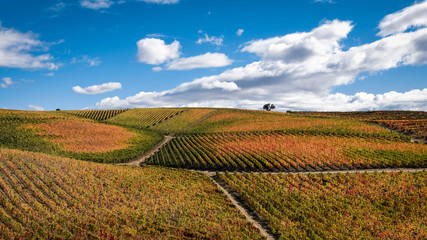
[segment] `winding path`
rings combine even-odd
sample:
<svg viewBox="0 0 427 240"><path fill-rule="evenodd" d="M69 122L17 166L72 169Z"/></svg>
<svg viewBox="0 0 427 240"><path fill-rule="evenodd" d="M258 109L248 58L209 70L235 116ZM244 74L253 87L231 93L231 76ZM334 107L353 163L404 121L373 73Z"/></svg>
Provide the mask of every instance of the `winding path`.
<svg viewBox="0 0 427 240"><path fill-rule="evenodd" d="M222 182L219 178L216 177L218 173L226 173L224 172L202 171L195 170L191 170L193 171L202 173L211 178L217 186L236 207L245 217L247 221L260 230L260 234L264 236L269 240L273 240L276 239L270 232L267 225L260 220L256 213L252 210L241 200L236 192L228 187L226 183ZM353 174L359 172L366 172L370 173L377 172L414 172L427 171L427 168L398 168L394 169L388 168L382 169L371 169L349 170L320 171L312 172L282 172L288 174L325 174L329 173L334 174L342 173L343 174L348 173ZM254 172L257 174L279 174L279 172Z"/></svg>
<svg viewBox="0 0 427 240"><path fill-rule="evenodd" d="M172 135L166 135L162 141L157 144L156 145L154 148L144 153L143 155L136 159L132 161L125 163L121 163L115 165L135 166L139 166L142 163L153 154L156 152L163 146L175 137Z"/></svg>
<svg viewBox="0 0 427 240"><path fill-rule="evenodd" d="M222 183L213 177L208 174L210 173L206 173L206 175L210 177L214 182L217 186L235 206L241 213L245 216L246 220L256 227L258 229L259 229L261 235L265 236L267 240L274 240L275 238L268 232L267 227L263 225L256 215L247 207L244 207L232 194L234 193L223 183Z"/></svg>

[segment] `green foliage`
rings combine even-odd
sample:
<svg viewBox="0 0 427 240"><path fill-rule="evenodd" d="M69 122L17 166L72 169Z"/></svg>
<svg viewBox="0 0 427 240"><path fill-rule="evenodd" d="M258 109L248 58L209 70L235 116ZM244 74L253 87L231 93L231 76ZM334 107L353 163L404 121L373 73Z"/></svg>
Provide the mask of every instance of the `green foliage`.
<svg viewBox="0 0 427 240"><path fill-rule="evenodd" d="M137 135L128 143L132 146L127 147L127 148L109 151L103 152L90 153L82 152L75 152L71 151L59 150L53 153L56 155L82 160L103 163L122 163L131 161L143 154L143 153L152 149L159 142L163 139L162 135L156 132L145 130L136 129L130 128L126 128L127 130L132 132Z"/></svg>
<svg viewBox="0 0 427 240"><path fill-rule="evenodd" d="M185 132L185 129L190 127L207 116L215 111L215 109L206 109L192 108L188 108L183 112L176 116L168 120L151 127L151 129L167 134Z"/></svg>
<svg viewBox="0 0 427 240"><path fill-rule="evenodd" d="M135 133L135 137L129 142L130 146L126 148L112 151L93 153L76 152L64 150L60 145L52 143L49 139L56 136L44 136L37 134L36 130L24 127L36 124L45 123L51 121L66 121L70 119L84 121L88 121L71 116L58 112L39 112L17 111L4 111L0 113L0 146L10 148L30 151L47 153L62 156L70 157L83 160L108 163L123 162L133 160L144 152L149 150L162 140L162 135L153 131L132 129L127 129ZM96 138L98 136L92 136Z"/></svg>
<svg viewBox="0 0 427 240"><path fill-rule="evenodd" d="M75 115L99 121L102 121L110 118L127 111L129 109L114 109L110 110L67 110L62 112L64 112Z"/></svg>
<svg viewBox="0 0 427 240"><path fill-rule="evenodd" d="M8 120L0 119L0 142L1 146L9 148L13 148L30 151L41 152L47 152L45 153L53 152L59 150L58 147L50 143L44 138L41 136L36 134L34 130L28 129L21 127L28 124L33 124L48 121L43 119L13 119Z"/></svg>
<svg viewBox="0 0 427 240"><path fill-rule="evenodd" d="M185 111L185 109L169 108L155 108L151 109L145 108L147 109L132 109L118 115L107 120L108 123L116 124L117 125L131 127L139 129L143 129L155 126L169 119L178 115Z"/></svg>

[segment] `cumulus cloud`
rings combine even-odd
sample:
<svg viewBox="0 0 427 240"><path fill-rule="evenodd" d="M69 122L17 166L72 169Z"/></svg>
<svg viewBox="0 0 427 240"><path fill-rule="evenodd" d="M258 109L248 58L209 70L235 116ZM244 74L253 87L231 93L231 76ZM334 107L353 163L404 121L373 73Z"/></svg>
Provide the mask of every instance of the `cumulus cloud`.
<svg viewBox="0 0 427 240"><path fill-rule="evenodd" d="M8 88L8 87L13 85L17 83L18 82L11 81L13 80L9 77L6 77L2 78L3 83L0 83L0 87L4 88Z"/></svg>
<svg viewBox="0 0 427 240"><path fill-rule="evenodd" d="M79 2L82 7L97 10L107 8L109 8L114 2L110 0L83 0Z"/></svg>
<svg viewBox="0 0 427 240"><path fill-rule="evenodd" d="M378 35L383 37L394 34L404 32L412 27L414 28L419 27L423 27L427 26L427 0L422 2L418 3L403 9L395 13L390 14L386 16L380 21L379 26L380 31Z"/></svg>
<svg viewBox="0 0 427 240"><path fill-rule="evenodd" d="M427 88L421 90L417 89L402 93L393 91L381 94L372 94L364 92L359 92L353 95L349 95L338 93L325 95L313 94L315 93L300 95L296 94L292 95L292 94L285 96L282 100L284 104L278 107L283 110L287 109L294 110L307 110L330 111L350 111L373 110L402 110L427 111Z"/></svg>
<svg viewBox="0 0 427 240"><path fill-rule="evenodd" d="M377 95L361 92L351 95L331 92L334 86L348 85L354 82L361 73L371 73L409 65L420 65L427 64L427 28L419 28L409 32L399 32L392 35L388 35L376 41L343 50L342 40L346 39L353 27L353 23L349 21L332 20L324 22L319 26L310 31L294 33L276 37L251 41L243 45L239 51L257 55L260 59L241 67L229 69L217 75L200 77L190 82L183 83L174 89L158 92L141 92L135 95L122 99L116 97L104 99L97 103L97 107L103 108L110 107L143 107L166 106L209 106L234 107L258 109L266 102L273 102L279 110L361 110L394 109L427 110L427 89L417 89L403 93L391 92Z"/></svg>
<svg viewBox="0 0 427 240"><path fill-rule="evenodd" d="M245 29L238 29L236 32L237 37L238 36L241 36L243 34L244 30Z"/></svg>
<svg viewBox="0 0 427 240"><path fill-rule="evenodd" d="M222 67L230 65L233 62L224 53L211 53L209 52L201 55L184 58L179 58L181 46L179 42L176 40L170 44L166 44L164 40L153 38L145 38L137 41L138 51L138 61L149 64L156 65L165 63L165 69L170 70L188 70L200 68ZM152 70L157 72L163 70L161 66L152 67Z"/></svg>
<svg viewBox="0 0 427 240"><path fill-rule="evenodd" d="M200 44L205 43L209 43L214 45L221 46L223 45L223 42L224 36L217 37L213 36L207 36L209 35L205 33L204 36L199 38L196 42L196 43Z"/></svg>
<svg viewBox="0 0 427 240"><path fill-rule="evenodd" d="M45 109L43 107L35 105L29 105L28 104L27 109L38 111L44 111Z"/></svg>
<svg viewBox="0 0 427 240"><path fill-rule="evenodd" d="M197 97L184 98L184 93L174 93L173 91L155 92L141 92L136 95L121 99L118 97L105 98L96 104L96 108L112 108L135 107L227 107L253 109L261 109L266 102L273 102L276 106L276 110L283 111L289 110L324 111L352 111L375 110L393 110L398 109L402 110L427 111L427 88L423 89L417 89L402 93L393 91L381 94L371 94L364 92L360 92L353 95L348 95L340 93L328 94L319 94L300 91L302 92L287 93L266 98L246 98L242 99L223 96L215 98L202 98L200 93ZM253 91L252 94L259 94L259 92ZM228 94L228 96L236 94L234 91L233 94Z"/></svg>
<svg viewBox="0 0 427 240"><path fill-rule="evenodd" d="M100 94L113 91L117 89L121 89L122 87L121 83L117 82L109 82L107 83L106 83L98 85L94 85L83 88L79 86L74 86L72 89L74 92L82 94L87 94L91 95Z"/></svg>
<svg viewBox="0 0 427 240"><path fill-rule="evenodd" d="M180 55L180 50L181 46L179 42L175 40L175 41L170 44L166 44L164 40L153 38L145 38L137 41L138 52L137 56L139 62L155 65L161 64L169 60L178 58Z"/></svg>
<svg viewBox="0 0 427 240"><path fill-rule="evenodd" d="M200 68L223 67L232 64L232 60L228 58L225 54L221 53L212 53L208 52L208 53L201 55L185 58L181 58L174 60L171 62L167 64L167 69L170 70L187 70L199 68Z"/></svg>
<svg viewBox="0 0 427 240"><path fill-rule="evenodd" d="M48 49L48 44L43 42L39 40L37 35L32 33L22 33L18 31L13 29L9 29L5 28L0 25L0 67L18 68L29 69L43 69L56 70L59 65L53 62L53 58L50 54L34 55L30 52L34 52Z"/></svg>

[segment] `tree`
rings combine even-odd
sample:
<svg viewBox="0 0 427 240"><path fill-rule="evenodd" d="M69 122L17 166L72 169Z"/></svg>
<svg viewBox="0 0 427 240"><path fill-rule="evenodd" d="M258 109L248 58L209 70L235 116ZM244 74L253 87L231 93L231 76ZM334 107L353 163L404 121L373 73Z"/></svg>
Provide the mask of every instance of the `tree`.
<svg viewBox="0 0 427 240"><path fill-rule="evenodd" d="M267 110L268 111L272 111L270 110L275 109L275 105L273 104L267 103L269 104L265 104L263 107L263 109Z"/></svg>

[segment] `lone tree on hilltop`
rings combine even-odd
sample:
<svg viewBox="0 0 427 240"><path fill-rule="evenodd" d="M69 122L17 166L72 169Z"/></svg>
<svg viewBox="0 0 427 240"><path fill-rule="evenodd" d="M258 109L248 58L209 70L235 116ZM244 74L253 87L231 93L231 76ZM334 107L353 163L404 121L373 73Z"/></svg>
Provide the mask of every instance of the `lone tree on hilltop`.
<svg viewBox="0 0 427 240"><path fill-rule="evenodd" d="M263 107L263 109L267 110L268 111L272 111L270 110L275 109L275 105L273 104L267 103L269 104L265 104Z"/></svg>

